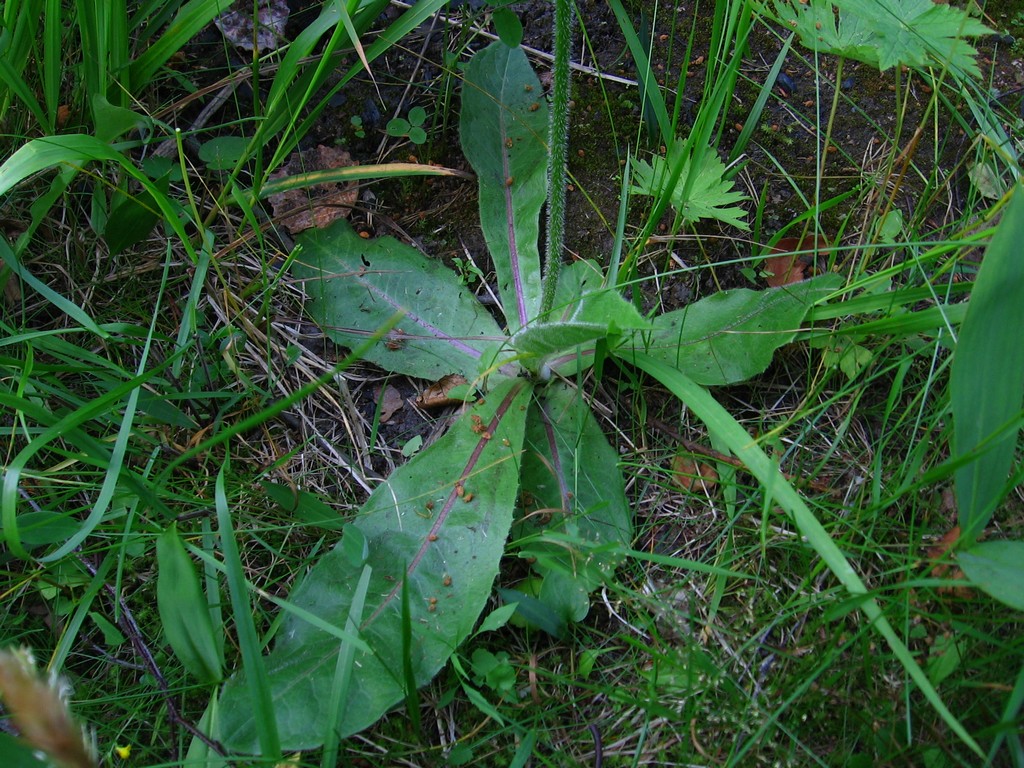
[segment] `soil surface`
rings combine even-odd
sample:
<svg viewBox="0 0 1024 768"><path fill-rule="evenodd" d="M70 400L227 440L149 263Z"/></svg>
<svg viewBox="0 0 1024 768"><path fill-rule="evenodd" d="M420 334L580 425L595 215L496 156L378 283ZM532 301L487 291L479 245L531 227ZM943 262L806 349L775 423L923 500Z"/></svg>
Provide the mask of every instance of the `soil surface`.
<svg viewBox="0 0 1024 768"><path fill-rule="evenodd" d="M807 212L809 200L839 200L821 215L823 234L829 241L856 244L886 194L885 206L913 216L922 193L942 196L927 207L955 219L969 203L966 167L973 151L967 131L927 130L914 134L933 94L930 85L917 75L882 73L858 62L845 62L840 74L835 57L814 56L794 42L740 163L736 183L750 198L743 204L754 229L748 233L710 222L673 233L668 215L639 263L641 299L646 310L676 308L729 287L765 287L759 259L769 239ZM481 2L452 3L447 13L424 24L372 65L372 76L351 81L336 95L300 147L307 151L323 146L345 149L357 163L400 161L429 162L469 171L458 141L459 65L487 43L488 17ZM567 257L608 261L619 204L620 173L630 150L663 151L645 131L636 67L616 18L606 3L588 0L577 3L569 163L571 183L566 236ZM361 188L352 223L368 234L391 234L458 269L485 295L469 263L490 280L490 264L478 221L475 182L464 179L415 178L367 184ZM684 136L698 108L709 52L711 4L632 3L633 24L652 43L651 56L671 107L677 95L670 90L686 72L678 130ZM989 3L989 24L1004 35L976 42L990 93L1017 122L1004 127L1020 135L1023 73L1016 36L1024 35L1024 16L1010 3ZM786 32L755 23L718 143L720 157L727 158L784 44ZM415 436L430 437L437 418L410 406L420 385L393 377L388 381L407 406L379 411L383 382L375 375L353 393L367 424L382 416L381 437L396 448ZM188 49L194 85L202 87L251 62L251 54L225 45L222 33L211 25ZM551 2L511 4L524 26L524 42L543 83L550 74ZM427 111L425 143L388 135L387 125L417 106ZM823 139L817 127L827 125L837 73L841 91L820 189L815 180ZM318 9L309 0L292 0L286 37L297 35ZM958 120L969 126L971 119L963 103L948 103L933 123ZM645 219L649 199L631 200L627 236ZM246 114L255 93L248 80L232 95L240 114ZM896 180L884 161L895 145L904 166ZM944 219L915 223L917 229L941 237ZM202 108L199 102L177 117L185 124ZM403 9L390 6L381 24L397 19ZM761 220L754 219L759 197L765 201ZM381 460L375 469L386 473L388 462ZM875 185L879 194L862 194Z"/></svg>

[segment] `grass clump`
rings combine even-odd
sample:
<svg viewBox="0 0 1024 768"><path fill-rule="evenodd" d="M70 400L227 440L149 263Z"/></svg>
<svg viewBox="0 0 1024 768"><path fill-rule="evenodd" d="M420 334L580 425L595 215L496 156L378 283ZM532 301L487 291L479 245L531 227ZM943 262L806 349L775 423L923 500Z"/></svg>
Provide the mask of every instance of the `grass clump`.
<svg viewBox="0 0 1024 768"><path fill-rule="evenodd" d="M920 7L956 28L939 40L914 38L899 62L867 60L851 35L859 12L884 20L889 3L829 4L717 3L706 35L673 8L640 18L614 2L604 28L583 12L573 24L585 33L576 63L643 88L599 77L581 87L604 102L569 116L569 194L565 246L584 225L613 287L648 318L728 287L763 285L779 256L839 280L830 300L787 328L794 340L754 379L705 390L639 359L621 367L611 357L574 379L616 455L635 527L613 574L594 585L585 619L565 622L559 636L506 624L510 602L488 597L480 626L423 688L396 667L403 705L366 730L295 758L296 764L516 765L718 763L732 765L1019 765L1023 646L1013 557L1024 519L1019 487L1020 363L1015 346L1016 308L999 290L1020 280L1009 253L1022 225L1017 148L1021 128L1012 94L991 98L979 74L1007 93L1000 56L986 73L966 45L988 50L979 18ZM324 175L281 182L269 177L303 142L319 141L332 98L345 95L344 124L375 86L356 81L367 62L377 81L415 47L448 92L460 68L419 25L440 3L378 20L383 4L329 3L289 49L253 56L230 75L232 94L194 135L201 147L216 134L240 140L220 172L202 166L186 130L179 139L165 121L187 97L170 84L191 78L176 62L217 12L215 2L95 9L29 1L5 5L3 116L0 382L4 452L0 513L4 594L2 645L34 648L37 669L69 681L68 706L107 763L219 765L234 757L222 742L221 681L244 666L266 757L280 752L270 681L259 680L261 654L303 621L333 638L331 713L344 709L371 596L359 537L340 535L368 494L434 434L407 402L424 388L359 360L411 356L408 321L350 336L351 355L327 342L302 308L313 280L295 281L296 252L261 201L279 186L310 187ZM400 201L384 198L374 220L358 209L355 230L388 229L471 244L476 288L504 296L477 234L453 213L400 212ZM290 593L341 539L355 597L343 621L326 621ZM695 221L680 202L704 188L698 171L713 166L719 183L740 191L749 235L730 222ZM540 555L535 532L520 528L499 567L498 589L514 590ZM1 748L26 764L43 764L18 738L31 735L5 687ZM454 146L453 129L433 120L455 112L455 102L426 109L426 147ZM448 11L453 44L475 50L470 18ZM329 173L332 184L413 170L384 166ZM444 177L418 199L466 196ZM550 19L523 13L527 44ZM663 61L685 62L675 83L661 83ZM388 415L383 396L391 386L406 404ZM416 626L398 616L409 660ZM796 82L796 96L779 94L780 71ZM359 121L374 142L389 130ZM819 46L814 18L831 25ZM170 162L152 163L165 140ZM651 197L629 197L641 180ZM601 153L577 142L593 134Z"/></svg>

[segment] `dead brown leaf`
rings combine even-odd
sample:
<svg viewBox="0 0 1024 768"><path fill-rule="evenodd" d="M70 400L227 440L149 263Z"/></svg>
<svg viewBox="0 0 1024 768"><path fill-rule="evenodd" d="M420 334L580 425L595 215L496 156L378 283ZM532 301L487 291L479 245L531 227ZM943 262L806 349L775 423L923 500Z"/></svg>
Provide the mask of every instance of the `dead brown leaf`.
<svg viewBox="0 0 1024 768"><path fill-rule="evenodd" d="M284 34L289 14L289 6L287 0L260 0L256 3L257 11L255 23L253 17L253 2L235 2L234 7L214 19L215 24L229 42L242 50L251 51L255 49L262 52L276 50L285 40Z"/></svg>
<svg viewBox="0 0 1024 768"><path fill-rule="evenodd" d="M381 423L388 423L396 413L404 407L404 401L398 389L390 385L375 389L375 396L379 409Z"/></svg>
<svg viewBox="0 0 1024 768"><path fill-rule="evenodd" d="M764 262L764 270L769 273L767 280L769 287L778 287L799 282L811 276L815 255L811 253L798 253L817 250L819 255L828 255L830 245L828 240L822 236L808 235L802 238L788 237L780 239L771 251L777 255L766 258Z"/></svg>
<svg viewBox="0 0 1024 768"><path fill-rule="evenodd" d="M946 533L931 547L927 551L927 556L933 560L939 560L945 557L955 545L961 534L960 526L956 525ZM932 568L931 574L933 578L959 580L965 579L965 575L955 562L940 562ZM972 595L971 587L965 586L961 587L938 587L938 593L953 595L959 597L968 597Z"/></svg>
<svg viewBox="0 0 1024 768"><path fill-rule="evenodd" d="M348 217L358 198L358 191L356 183L344 183L329 182L316 184L306 188L289 190L273 195L268 198L273 211L279 222L293 234L312 228L323 228L340 218ZM347 151L333 147L319 145L313 149L293 153L284 167L270 176L271 180L277 180L304 173L352 166L356 165Z"/></svg>
<svg viewBox="0 0 1024 768"><path fill-rule="evenodd" d="M459 374L449 374L427 387L416 399L416 405L425 408L438 408L464 402L460 399L455 399L448 397L451 390L458 386L467 384L467 380Z"/></svg>
<svg viewBox="0 0 1024 768"><path fill-rule="evenodd" d="M716 470L708 463L696 461L693 457L687 454L677 453L671 461L671 478L674 484L686 492L700 492L707 495L713 493L717 486L718 478Z"/></svg>

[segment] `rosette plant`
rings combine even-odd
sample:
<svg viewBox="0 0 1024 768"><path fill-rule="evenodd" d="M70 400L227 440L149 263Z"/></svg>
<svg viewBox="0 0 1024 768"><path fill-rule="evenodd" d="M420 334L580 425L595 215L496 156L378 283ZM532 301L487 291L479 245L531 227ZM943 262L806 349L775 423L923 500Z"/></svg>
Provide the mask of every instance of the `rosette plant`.
<svg viewBox="0 0 1024 768"><path fill-rule="evenodd" d="M588 405L587 390L595 365L612 359L628 365L637 355L684 372L701 385L736 383L764 370L776 349L793 338L809 306L837 287L839 277L827 275L782 289L726 291L679 310L647 318L615 288L615 270L586 259L558 267L558 239L542 261L539 222L545 204L557 230L559 204L549 205L549 192L564 190L564 152L548 150L564 141L565 126L549 113L564 114L567 92L556 77L551 109L521 47L498 41L475 55L465 70L460 129L463 149L478 176L480 221L497 278L498 318L465 288L456 273L412 247L391 238L363 239L344 221L299 237L290 270L307 295L307 311L332 339L351 348L364 345L369 334L381 337L364 358L387 370L434 382L455 374L465 377L465 405L447 432L381 483L346 527L340 543L317 561L288 598L291 608L260 671L245 669L228 682L221 701L220 739L233 750L256 752L265 726L251 704L253 696L270 695L282 749L308 749L364 729L431 679L477 626L509 544L542 579L538 595L514 597L531 622L555 634L588 612L588 596L628 554L634 525L617 456Z"/></svg>

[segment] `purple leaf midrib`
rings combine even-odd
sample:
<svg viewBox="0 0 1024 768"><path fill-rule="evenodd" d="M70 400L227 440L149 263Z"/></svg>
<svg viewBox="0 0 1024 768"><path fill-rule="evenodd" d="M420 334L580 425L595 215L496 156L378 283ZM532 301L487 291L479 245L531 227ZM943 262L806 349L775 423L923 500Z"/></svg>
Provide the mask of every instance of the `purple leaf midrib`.
<svg viewBox="0 0 1024 768"><path fill-rule="evenodd" d="M526 303L525 290L521 271L515 227L514 212L512 201L512 189L515 182L511 169L508 142L509 137L506 121L507 109L503 106L499 110L500 142L503 172L502 183L506 212L506 220L509 248L509 255L515 293L518 327L525 327L529 320ZM502 105L505 103L503 93ZM508 66L506 61L506 71Z"/></svg>
<svg viewBox="0 0 1024 768"><path fill-rule="evenodd" d="M406 568L407 575L411 577L426 553L428 546L433 543L432 538L436 541L440 531L459 496L457 490L471 476L474 469L487 445L494 439L501 420L523 388L524 383L516 383L502 400L486 428L489 437L481 436L461 473L428 533L424 538L418 550ZM361 624L361 630L370 625L399 594L404 580L400 580L392 588L372 614Z"/></svg>
<svg viewBox="0 0 1024 768"><path fill-rule="evenodd" d="M445 333L430 323L400 304L387 292L375 285L365 280L361 280L362 285L370 292L396 310L404 312L405 317L438 340L448 343L459 351L479 360L483 353L460 340Z"/></svg>

